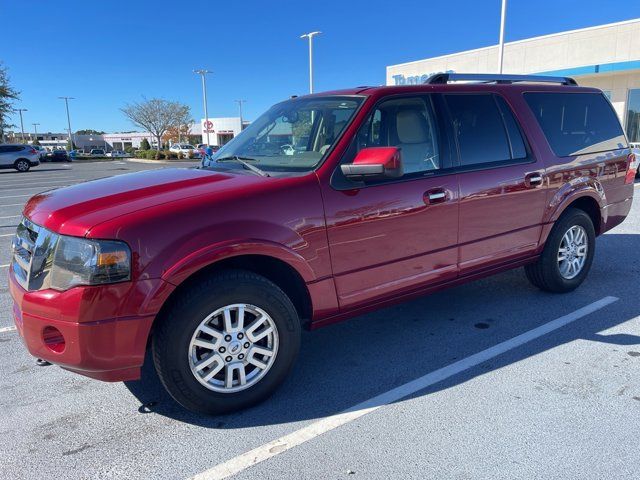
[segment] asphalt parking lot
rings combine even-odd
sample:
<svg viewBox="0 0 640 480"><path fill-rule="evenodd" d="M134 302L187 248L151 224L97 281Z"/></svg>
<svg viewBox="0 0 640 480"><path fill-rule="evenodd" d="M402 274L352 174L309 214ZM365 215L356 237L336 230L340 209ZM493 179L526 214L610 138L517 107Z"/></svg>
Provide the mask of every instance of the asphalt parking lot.
<svg viewBox="0 0 640 480"><path fill-rule="evenodd" d="M123 174L167 165L115 161L83 164L45 164L26 174L0 170L0 450L1 478L187 478L201 474L201 478L221 478L236 471L238 478L282 479L495 478L631 478L640 476L640 297L640 207L637 201L624 224L598 239L595 261L587 281L577 291L566 295L547 294L533 288L519 269L304 334L299 362L285 385L267 402L241 413L217 417L196 416L181 409L160 388L151 368L146 368L142 381L110 384L94 381L51 366L38 368L12 327L11 303L6 280L10 241L26 199L40 191L101 177Z"/></svg>

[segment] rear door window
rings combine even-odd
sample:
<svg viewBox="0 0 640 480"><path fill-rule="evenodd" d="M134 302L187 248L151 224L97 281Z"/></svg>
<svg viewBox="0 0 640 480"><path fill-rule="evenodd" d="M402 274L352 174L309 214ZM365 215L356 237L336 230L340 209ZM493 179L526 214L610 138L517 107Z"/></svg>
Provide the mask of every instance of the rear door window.
<svg viewBox="0 0 640 480"><path fill-rule="evenodd" d="M461 166L467 166L492 163L496 163L526 158L526 151L520 131L506 103L500 98L492 94L446 94L445 98L453 125L453 129L458 145Z"/></svg>
<svg viewBox="0 0 640 480"><path fill-rule="evenodd" d="M596 153L626 147L627 143L615 112L602 93L554 93L530 92L524 94L525 99L536 117L554 153L559 157L564 157L590 153Z"/></svg>

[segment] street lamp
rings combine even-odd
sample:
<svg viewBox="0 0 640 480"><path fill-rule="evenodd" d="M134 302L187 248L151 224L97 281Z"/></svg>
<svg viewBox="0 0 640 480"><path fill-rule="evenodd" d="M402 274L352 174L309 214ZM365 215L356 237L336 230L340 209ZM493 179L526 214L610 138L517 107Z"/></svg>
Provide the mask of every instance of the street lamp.
<svg viewBox="0 0 640 480"><path fill-rule="evenodd" d="M300 36L301 39L308 38L309 54L309 92L313 94L313 37L322 33L323 32L317 31L313 31Z"/></svg>
<svg viewBox="0 0 640 480"><path fill-rule="evenodd" d="M193 70L193 72L200 75L202 80L203 100L204 105L205 121L204 125L206 133L207 142L207 146L210 146L209 130L208 125L209 121L208 114L207 98L206 79L206 75L213 72L205 69L200 69L198 70Z"/></svg>
<svg viewBox="0 0 640 480"><path fill-rule="evenodd" d="M76 99L73 97L62 96L57 98L62 99L65 101L65 102L67 118L68 122L68 126L70 145L70 150L73 150L74 144L74 139L72 134L69 111L68 100Z"/></svg>
<svg viewBox="0 0 640 480"><path fill-rule="evenodd" d="M243 127L243 116L242 107L243 103L246 103L246 100L243 99L235 100L235 101L238 105L239 109L239 114L241 126L240 131L242 131Z"/></svg>
<svg viewBox="0 0 640 480"><path fill-rule="evenodd" d="M501 17L500 33L499 42L499 54L498 65L499 63L498 73L502 75L503 69L504 43L504 34L506 14L506 8L507 0L502 0Z"/></svg>
<svg viewBox="0 0 640 480"><path fill-rule="evenodd" d="M21 137L23 144L24 142L24 132L23 121L23 117L22 113L27 111L29 110L25 109L19 108L21 109L15 109L15 111L19 112L20 119L21 133Z"/></svg>

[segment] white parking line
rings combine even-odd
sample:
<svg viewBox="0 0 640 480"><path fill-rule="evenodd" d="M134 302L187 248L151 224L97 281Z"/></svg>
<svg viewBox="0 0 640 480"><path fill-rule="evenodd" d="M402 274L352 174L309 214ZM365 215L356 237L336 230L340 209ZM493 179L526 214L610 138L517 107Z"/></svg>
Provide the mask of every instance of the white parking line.
<svg viewBox="0 0 640 480"><path fill-rule="evenodd" d="M0 268L4 268L9 267L9 264L3 264L5 265L0 265Z"/></svg>
<svg viewBox="0 0 640 480"><path fill-rule="evenodd" d="M0 216L0 219L5 219L12 218L21 217L21 215L12 215L10 216Z"/></svg>
<svg viewBox="0 0 640 480"><path fill-rule="evenodd" d="M7 237L14 236L14 233L9 233L11 234L0 234L0 237Z"/></svg>
<svg viewBox="0 0 640 480"><path fill-rule="evenodd" d="M2 189L3 193L7 193L13 191L20 191L33 190L36 192L31 194L34 195L40 191L51 190L51 189L62 188L67 186L74 185L74 183L67 182L54 185L26 186L17 187Z"/></svg>
<svg viewBox="0 0 640 480"><path fill-rule="evenodd" d="M70 175L66 176L44 176L35 178L23 179L21 180L28 184L41 183L58 182L62 180L70 180L78 178L82 178L81 177ZM16 183L19 180L17 179L10 181L5 181L0 178L0 186L5 185L11 185Z"/></svg>
<svg viewBox="0 0 640 480"><path fill-rule="evenodd" d="M79 179L70 179L72 178L59 181L31 183L27 184L15 183L3 185L0 185L0 190L4 191L9 190L20 188L30 189L46 187L60 185L65 185L76 182Z"/></svg>
<svg viewBox="0 0 640 480"><path fill-rule="evenodd" d="M33 193L29 194L18 195L6 196L0 196L0 199L5 198L9 198L26 197L30 197L36 195Z"/></svg>
<svg viewBox="0 0 640 480"><path fill-rule="evenodd" d="M618 300L619 298L608 296L575 311L487 349L446 366L356 405L340 413L323 418L299 430L251 450L192 477L195 480L216 480L228 478L266 460L359 418L384 406L397 401L469 369L554 331L598 310Z"/></svg>
<svg viewBox="0 0 640 480"><path fill-rule="evenodd" d="M8 204L4 205L0 204L0 208L2 207L19 206L24 206L24 203L20 203L18 204Z"/></svg>
<svg viewBox="0 0 640 480"><path fill-rule="evenodd" d="M10 326L8 327L1 327L0 329L0 333L11 332L18 330L16 329L18 328L14 326Z"/></svg>

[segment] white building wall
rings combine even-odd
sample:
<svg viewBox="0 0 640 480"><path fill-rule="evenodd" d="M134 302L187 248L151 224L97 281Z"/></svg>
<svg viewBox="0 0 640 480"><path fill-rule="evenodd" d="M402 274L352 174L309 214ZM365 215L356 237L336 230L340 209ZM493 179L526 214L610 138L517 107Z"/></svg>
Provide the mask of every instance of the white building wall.
<svg viewBox="0 0 640 480"><path fill-rule="evenodd" d="M594 27L533 38L505 44L503 73L532 74L583 67L640 60L640 18L630 21ZM416 83L416 79L430 74L449 71L467 73L496 73L498 68L498 45L433 58L400 64L387 67L386 84L393 85L405 83Z"/></svg>

